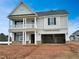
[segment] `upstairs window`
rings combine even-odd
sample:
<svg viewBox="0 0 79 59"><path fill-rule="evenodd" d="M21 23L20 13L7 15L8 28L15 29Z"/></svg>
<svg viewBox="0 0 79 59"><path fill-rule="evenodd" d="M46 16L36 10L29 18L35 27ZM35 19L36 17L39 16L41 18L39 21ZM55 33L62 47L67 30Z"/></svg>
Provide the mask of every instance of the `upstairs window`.
<svg viewBox="0 0 79 59"><path fill-rule="evenodd" d="M52 18L48 18L48 25L56 25L56 17Z"/></svg>

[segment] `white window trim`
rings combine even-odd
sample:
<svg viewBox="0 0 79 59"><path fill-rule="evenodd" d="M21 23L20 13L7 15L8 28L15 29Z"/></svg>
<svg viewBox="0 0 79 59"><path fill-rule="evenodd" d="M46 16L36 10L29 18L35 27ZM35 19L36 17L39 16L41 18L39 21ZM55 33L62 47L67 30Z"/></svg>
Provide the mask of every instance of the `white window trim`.
<svg viewBox="0 0 79 59"><path fill-rule="evenodd" d="M56 25L56 24L54 24L54 18L56 18L56 17L48 17L50 19L50 24L48 23L48 25ZM53 20L53 21L52 20ZM56 21L56 20L55 20ZM48 21L49 22L49 21ZM52 22L51 22L52 21Z"/></svg>

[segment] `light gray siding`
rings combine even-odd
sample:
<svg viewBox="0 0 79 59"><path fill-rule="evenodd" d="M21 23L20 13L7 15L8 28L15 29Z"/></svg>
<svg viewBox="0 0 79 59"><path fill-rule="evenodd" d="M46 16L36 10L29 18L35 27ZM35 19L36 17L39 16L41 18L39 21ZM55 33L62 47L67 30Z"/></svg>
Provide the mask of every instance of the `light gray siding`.
<svg viewBox="0 0 79 59"><path fill-rule="evenodd" d="M41 41L41 34L40 33L36 33L37 39L36 37L37 41Z"/></svg>
<svg viewBox="0 0 79 59"><path fill-rule="evenodd" d="M56 17L56 25L48 25L48 17L44 18L44 29L56 29L60 28L60 17Z"/></svg>
<svg viewBox="0 0 79 59"><path fill-rule="evenodd" d="M67 20L68 20L66 16L62 16L61 18L60 16L60 26L63 28L67 28Z"/></svg>
<svg viewBox="0 0 79 59"><path fill-rule="evenodd" d="M37 18L37 27L40 29L58 29L67 28L67 17L65 16L50 16L46 17L47 16L43 17L41 19L41 16L38 20ZM51 17L56 17L56 25L48 25L48 18L50 18Z"/></svg>
<svg viewBox="0 0 79 59"><path fill-rule="evenodd" d="M38 19L37 20L37 28L39 29L43 29L44 27L44 18L40 18Z"/></svg>
<svg viewBox="0 0 79 59"><path fill-rule="evenodd" d="M27 41L31 40L30 35L30 33L27 33L26 37Z"/></svg>

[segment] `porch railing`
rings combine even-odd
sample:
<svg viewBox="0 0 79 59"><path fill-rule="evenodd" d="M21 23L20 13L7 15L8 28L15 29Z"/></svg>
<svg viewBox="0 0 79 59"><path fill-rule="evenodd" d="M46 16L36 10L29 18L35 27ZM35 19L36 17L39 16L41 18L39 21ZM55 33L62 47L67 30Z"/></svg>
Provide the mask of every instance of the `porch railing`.
<svg viewBox="0 0 79 59"><path fill-rule="evenodd" d="M19 24L21 25L10 25L10 29L19 29L26 28L24 29L29 28L34 28L35 27L34 24L24 24L24 27L23 24Z"/></svg>

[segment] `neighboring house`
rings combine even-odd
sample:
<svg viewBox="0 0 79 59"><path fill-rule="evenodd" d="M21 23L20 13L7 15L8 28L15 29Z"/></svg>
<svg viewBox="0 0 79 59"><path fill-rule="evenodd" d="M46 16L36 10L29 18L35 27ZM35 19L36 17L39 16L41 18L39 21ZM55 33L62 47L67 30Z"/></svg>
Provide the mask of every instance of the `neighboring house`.
<svg viewBox="0 0 79 59"><path fill-rule="evenodd" d="M38 12L34 12L26 6L25 7L24 3L21 2L12 12L8 17L9 19L9 33L8 40L8 44L11 44L9 43L10 41L10 37L12 37L12 42L17 42L24 45L27 44L35 44L50 43L65 43L68 38L68 28L67 24L68 16L67 17L68 13L64 10L56 10L46 11Z"/></svg>
<svg viewBox="0 0 79 59"><path fill-rule="evenodd" d="M71 41L79 41L79 30L75 31L72 35L69 36L71 37L69 37Z"/></svg>

